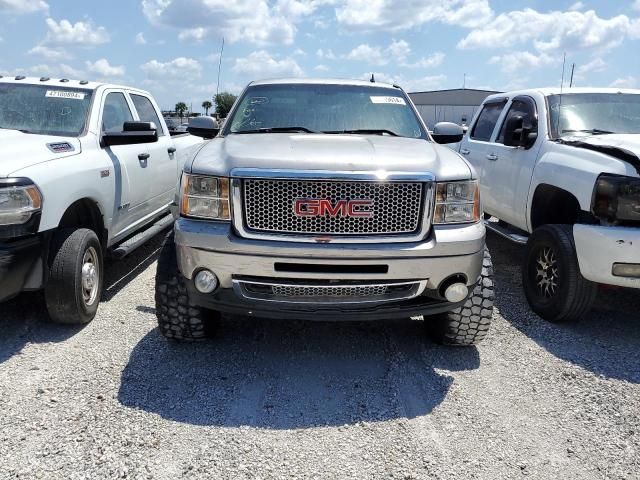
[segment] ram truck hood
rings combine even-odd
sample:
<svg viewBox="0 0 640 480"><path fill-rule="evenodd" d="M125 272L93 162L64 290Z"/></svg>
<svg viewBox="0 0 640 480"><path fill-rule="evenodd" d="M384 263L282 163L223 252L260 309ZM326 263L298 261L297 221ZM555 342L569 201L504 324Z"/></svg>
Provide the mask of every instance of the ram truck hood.
<svg viewBox="0 0 640 480"><path fill-rule="evenodd" d="M27 134L16 130L0 129L0 145L2 149L0 156L0 178L16 175L19 176L19 171L36 164L74 155L81 153L81 144L78 138ZM53 148L54 144L68 144L71 148L64 146L55 152Z"/></svg>
<svg viewBox="0 0 640 480"><path fill-rule="evenodd" d="M387 172L432 173L437 180L462 180L476 177L470 165L458 154L450 149L426 140L376 135L260 133L262 134L232 134L214 139L201 149L187 170L192 173L223 176L229 176L234 168L248 168L286 170L313 170L335 172Z"/></svg>

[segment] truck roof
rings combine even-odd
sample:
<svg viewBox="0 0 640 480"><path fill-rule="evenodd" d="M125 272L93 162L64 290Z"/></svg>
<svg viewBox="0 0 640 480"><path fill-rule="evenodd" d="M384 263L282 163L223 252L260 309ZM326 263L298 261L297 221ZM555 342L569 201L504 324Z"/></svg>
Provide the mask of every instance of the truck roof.
<svg viewBox="0 0 640 480"><path fill-rule="evenodd" d="M4 76L0 75L0 83L30 84L35 85L45 85L58 87L75 88L94 90L100 87L109 87L142 92L147 94L149 93L143 90L122 85L104 83L102 82L94 82L83 80L51 78L45 76L43 77L28 77L20 75L16 76Z"/></svg>
<svg viewBox="0 0 640 480"><path fill-rule="evenodd" d="M546 88L536 88L505 92L491 95L487 97L485 101L499 98L512 97L520 95L530 95L533 93L537 93L546 96L564 94L589 93L608 93L613 94L617 93L634 94L640 94L640 89L608 88L580 87L559 89L561 87L548 87Z"/></svg>
<svg viewBox="0 0 640 480"><path fill-rule="evenodd" d="M254 81L249 84L250 86L259 85L297 84L321 84L346 85L372 87L378 87L394 89L398 88L388 83L376 81L372 82L368 80L352 79L326 78L277 78L275 79L269 79Z"/></svg>

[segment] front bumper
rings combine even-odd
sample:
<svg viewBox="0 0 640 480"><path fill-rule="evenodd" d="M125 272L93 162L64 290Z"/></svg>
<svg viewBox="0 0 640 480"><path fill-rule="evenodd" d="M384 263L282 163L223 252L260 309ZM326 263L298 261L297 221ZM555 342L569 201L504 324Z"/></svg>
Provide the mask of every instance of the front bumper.
<svg viewBox="0 0 640 480"><path fill-rule="evenodd" d="M410 243L352 244L320 244L284 242L239 238L228 223L202 221L179 218L174 227L179 270L190 281L198 270L205 268L215 273L221 285L213 294L202 294L196 291L192 281L187 282L191 300L201 306L231 313L269 317L324 318L340 315L340 319L360 318L386 318L443 312L458 307L439 297L438 290L442 283L454 275L466 280L468 286L474 286L481 273L485 236L485 229L483 223L461 226L436 226L426 241ZM239 279L297 282L379 282L420 281L425 288L422 294L411 299L374 305L370 303L329 305L299 304L280 302L276 305L242 297L233 291L234 281Z"/></svg>
<svg viewBox="0 0 640 480"><path fill-rule="evenodd" d="M25 239L0 243L0 301L4 301L13 297L25 290L32 290L41 287L42 269L42 243L39 236L32 236Z"/></svg>
<svg viewBox="0 0 640 480"><path fill-rule="evenodd" d="M632 288L640 288L640 278L621 277L613 275L613 265L617 263L630 264L640 264L640 228L618 227L610 227L591 225L580 225L574 225L574 238L577 256L582 275L588 280L599 283Z"/></svg>

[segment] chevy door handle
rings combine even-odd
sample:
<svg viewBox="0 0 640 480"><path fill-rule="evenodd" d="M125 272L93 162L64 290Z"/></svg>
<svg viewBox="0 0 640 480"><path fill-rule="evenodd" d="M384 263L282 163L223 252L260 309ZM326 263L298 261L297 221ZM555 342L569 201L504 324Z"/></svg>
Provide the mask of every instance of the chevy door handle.
<svg viewBox="0 0 640 480"><path fill-rule="evenodd" d="M169 154L174 154L176 152L176 148L174 147L169 147L167 150Z"/></svg>
<svg viewBox="0 0 640 480"><path fill-rule="evenodd" d="M146 160L150 158L150 154L148 153L142 153L138 155L139 160L144 161L142 160Z"/></svg>
<svg viewBox="0 0 640 480"><path fill-rule="evenodd" d="M466 149L462 149L461 148L460 153L464 155L469 155L471 153L470 150Z"/></svg>
<svg viewBox="0 0 640 480"><path fill-rule="evenodd" d="M486 158L491 161L496 161L498 160L498 156L495 154L487 154Z"/></svg>

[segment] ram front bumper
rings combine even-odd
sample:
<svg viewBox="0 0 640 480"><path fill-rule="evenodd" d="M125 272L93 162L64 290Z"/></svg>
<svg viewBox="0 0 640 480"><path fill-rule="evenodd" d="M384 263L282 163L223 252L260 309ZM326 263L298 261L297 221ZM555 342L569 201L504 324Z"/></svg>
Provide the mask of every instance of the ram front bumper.
<svg viewBox="0 0 640 480"><path fill-rule="evenodd" d="M175 225L175 239L179 269L187 281L191 301L200 306L230 313L278 318L349 319L366 319L398 317L444 312L455 308L463 302L453 304L446 301L438 292L444 282L455 276L472 288L481 274L485 236L483 223L460 226L435 226L427 240L413 243L342 244L297 243L239 238L228 223L202 221L179 218ZM277 285L281 292L296 287L341 288L372 288L378 285L389 285L398 296L385 299L365 296L359 299L324 303L298 297L273 298L260 293L259 288L262 284ZM208 269L218 277L220 287L211 294L202 294L195 289L193 278L200 269Z"/></svg>

